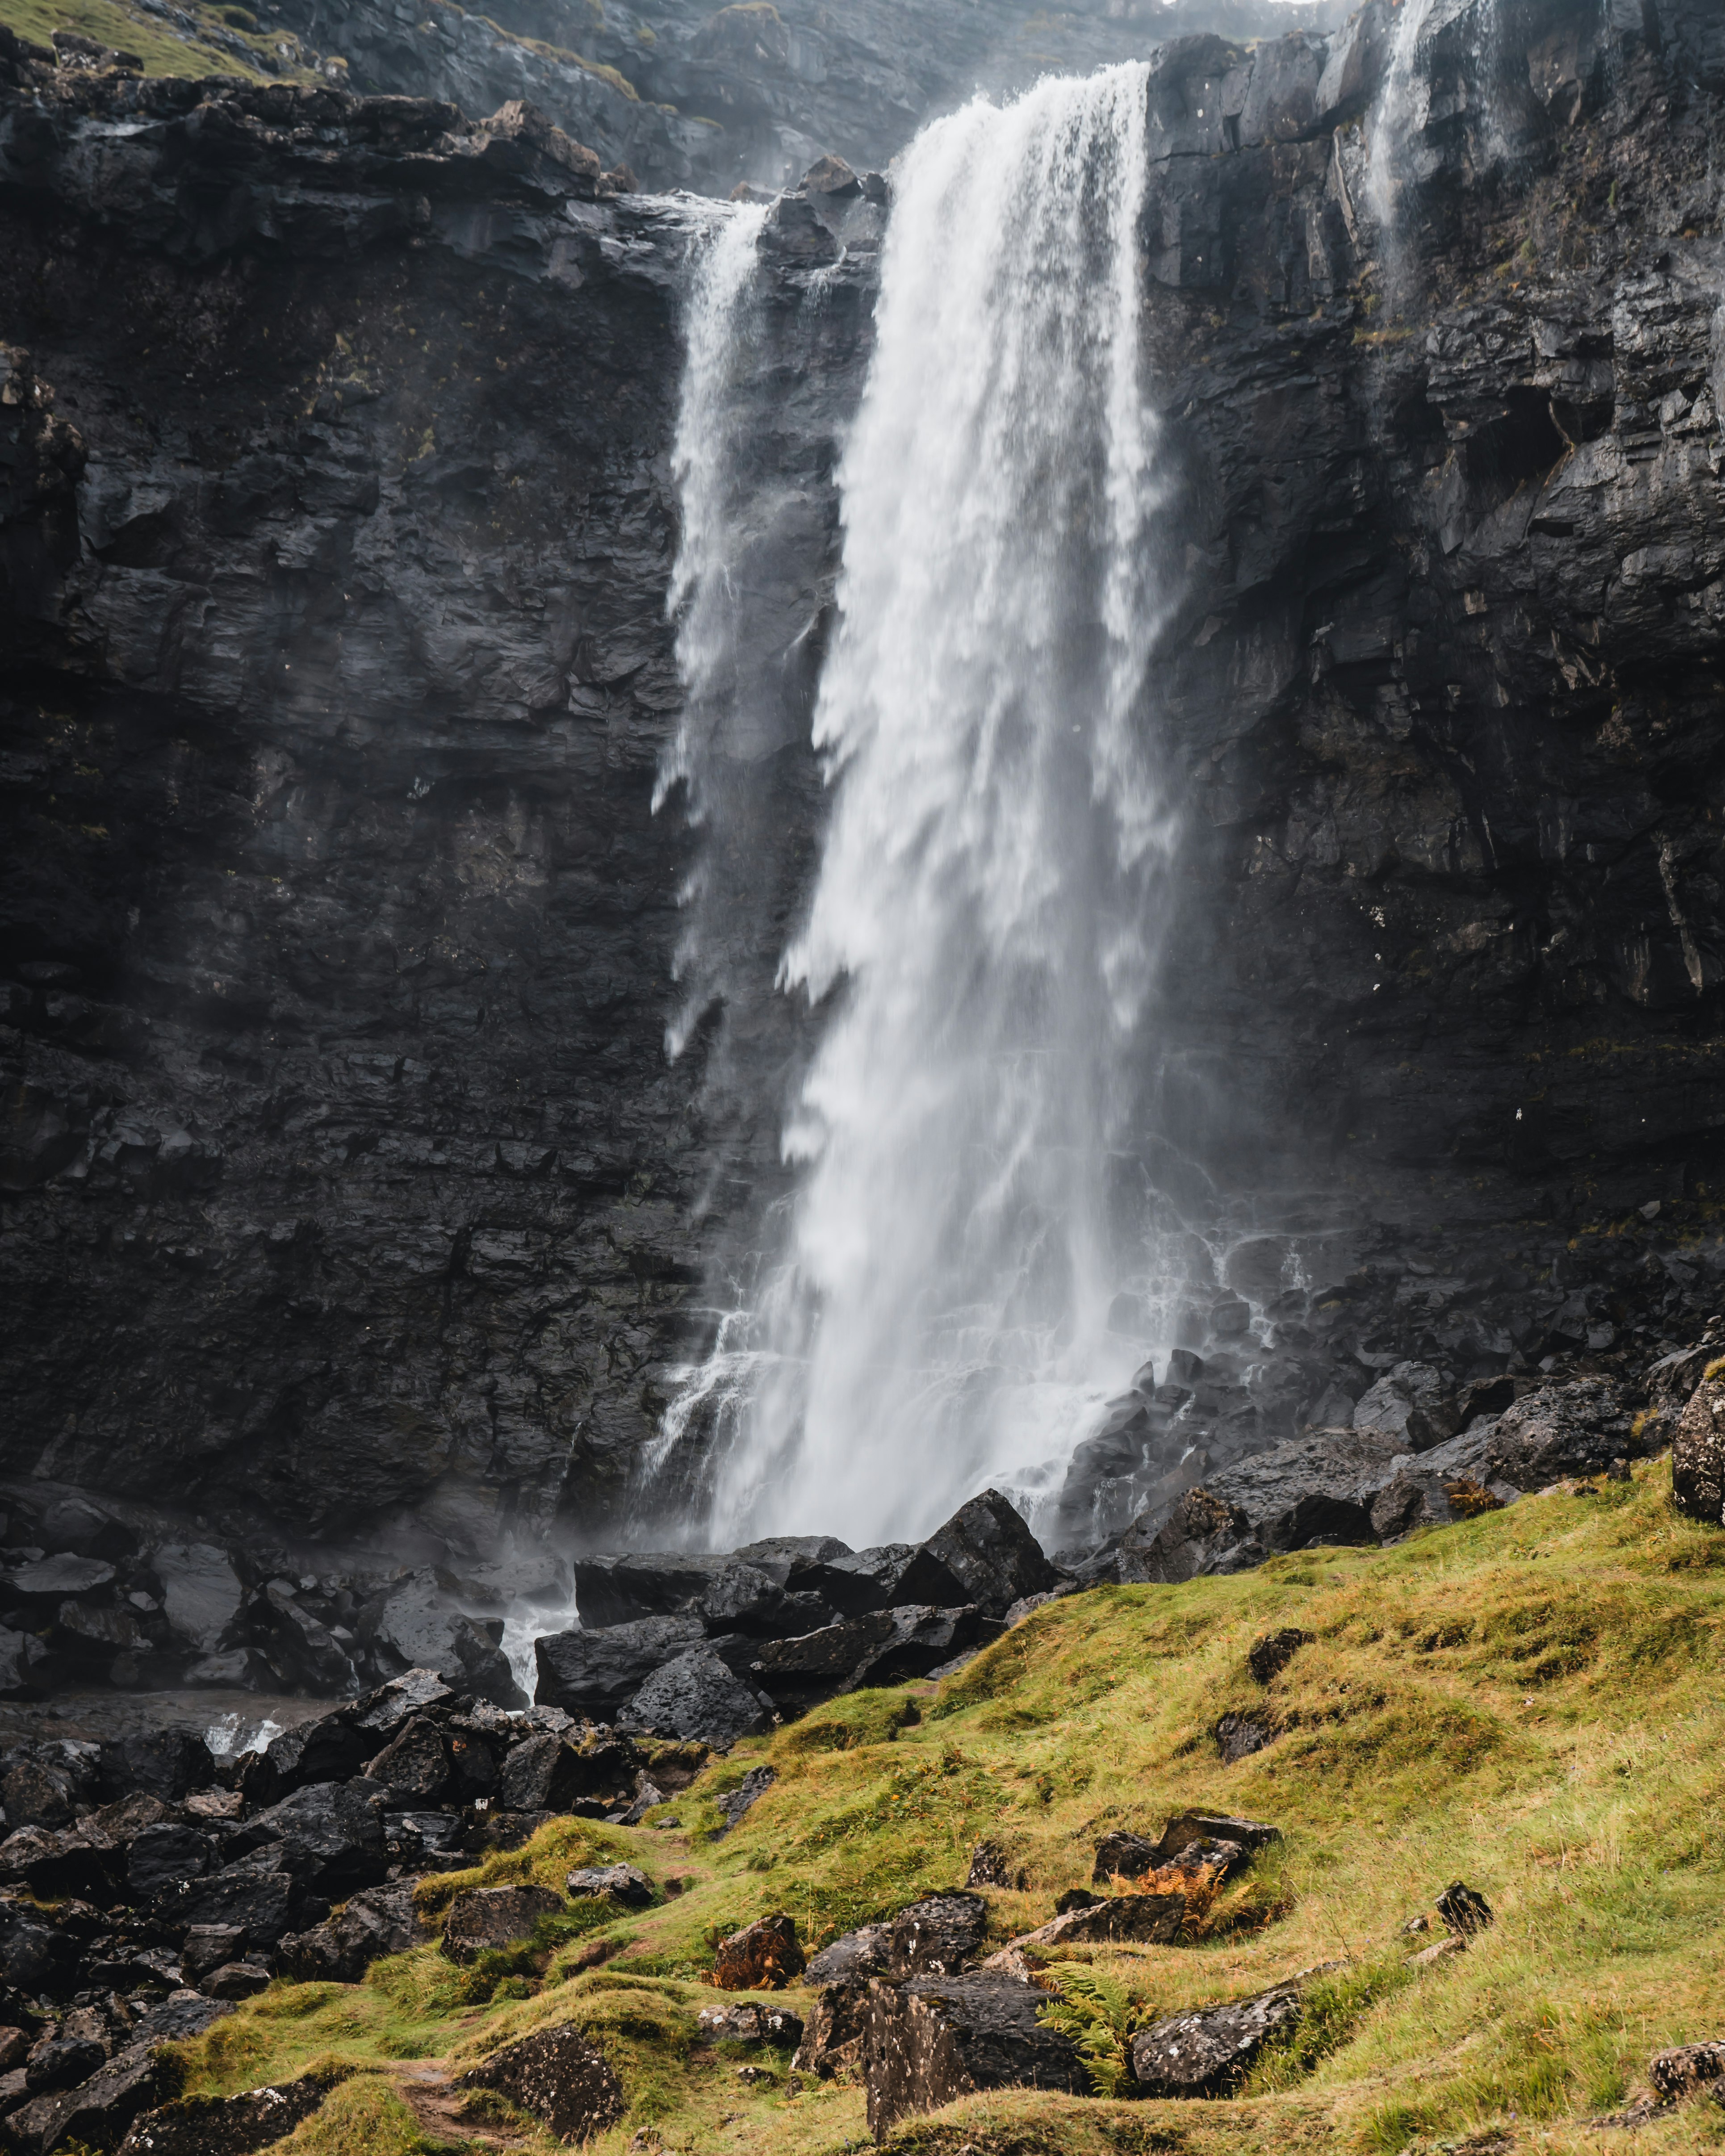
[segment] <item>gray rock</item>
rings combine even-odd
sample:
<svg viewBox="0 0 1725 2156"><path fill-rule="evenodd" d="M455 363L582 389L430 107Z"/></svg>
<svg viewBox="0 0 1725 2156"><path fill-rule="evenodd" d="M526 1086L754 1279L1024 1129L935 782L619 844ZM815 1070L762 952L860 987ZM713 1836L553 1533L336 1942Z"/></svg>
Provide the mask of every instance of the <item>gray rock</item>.
<svg viewBox="0 0 1725 2156"><path fill-rule="evenodd" d="M689 1650L655 1671L629 1702L623 1717L631 1727L661 1736L697 1739L725 1750L743 1737L765 1733L774 1723L770 1704L738 1678L707 1646Z"/></svg>
<svg viewBox="0 0 1725 2156"><path fill-rule="evenodd" d="M586 2141L616 2123L627 2105L623 2087L605 2057L573 2023L537 2030L506 2046L459 2078L458 2087L492 2089L542 2121L560 2139L569 2142Z"/></svg>
<svg viewBox="0 0 1725 2156"><path fill-rule="evenodd" d="M200 1543L171 1543L160 1545L151 1553L150 1566L163 1589L163 1607L170 1627L182 1643L205 1656L214 1655L224 1644L224 1636L237 1617L244 1593L227 1553L214 1545Z"/></svg>
<svg viewBox="0 0 1725 2156"><path fill-rule="evenodd" d="M705 1646L705 1629L698 1617L655 1616L589 1630L581 1630L542 1636L536 1643L538 1705L562 1707L571 1713L611 1721L653 1672L688 1650Z"/></svg>
<svg viewBox="0 0 1725 2156"><path fill-rule="evenodd" d="M869 1987L861 2046L869 2124L876 2138L881 2140L902 2118L942 2107L964 2095L1000 2087L1024 2087L1085 2093L1091 2087L1080 2056L1070 2039L1039 2024L1047 1994L1009 1974L978 1972L967 1976L921 1976L899 1986L875 1979Z"/></svg>
<svg viewBox="0 0 1725 2156"><path fill-rule="evenodd" d="M977 1955L988 1925L988 1904L980 1895L967 1892L925 1898L901 1910L887 1928L886 1974L895 1980L922 1975L956 1975Z"/></svg>
<svg viewBox="0 0 1725 2156"><path fill-rule="evenodd" d="M987 1616L1002 1619L1010 1606L1024 1597L1052 1590L1060 1580L1019 1511L998 1491L988 1490L968 1502L921 1546L959 1581L963 1592L957 1600L976 1606Z"/></svg>
<svg viewBox="0 0 1725 2156"><path fill-rule="evenodd" d="M302 1788L248 1822L253 1836L273 1846L283 1868L294 1870L319 1892L337 1897L380 1881L384 1869L383 1834L378 1815L366 1799L348 1785L319 1783Z"/></svg>
<svg viewBox="0 0 1725 2156"><path fill-rule="evenodd" d="M750 1768L737 1788L714 1799L726 1822L714 1838L719 1838L736 1826L778 1779L775 1768L765 1763Z"/></svg>
<svg viewBox="0 0 1725 2156"><path fill-rule="evenodd" d="M281 1938L275 1963L280 1974L297 1980L357 1984L372 1961L410 1950L422 1941L425 1934L413 1907L412 1882L372 1887L349 1897L341 1910L305 1932Z"/></svg>
<svg viewBox="0 0 1725 2156"><path fill-rule="evenodd" d="M1224 2095L1237 2087L1268 2040L1296 2020L1301 2007L1298 1987L1287 1984L1235 2003L1191 2010L1161 2020L1132 2039L1129 2053L1132 2074L1140 2092L1147 2096L1198 2097Z"/></svg>
<svg viewBox="0 0 1725 2156"><path fill-rule="evenodd" d="M502 1620L470 1616L452 1604L430 1569L421 1569L392 1589L378 1606L362 1614L361 1633L378 1650L398 1658L406 1669L434 1669L444 1681L457 1691L473 1693L507 1708L527 1705L501 1651Z"/></svg>
<svg viewBox="0 0 1725 2156"><path fill-rule="evenodd" d="M578 1868L567 1874L566 1889L572 1899L607 1899L625 1907L645 1907L653 1901L653 1886L644 1873L626 1862L610 1866Z"/></svg>
<svg viewBox="0 0 1725 2156"><path fill-rule="evenodd" d="M117 1576L112 1565L96 1558L62 1554L0 1572L0 1584L15 1597L37 1603L54 1603L112 1586Z"/></svg>
<svg viewBox="0 0 1725 2156"><path fill-rule="evenodd" d="M447 1913L441 1944L444 1956L460 1964L472 1961L480 1952L499 1949L529 1938L542 1917L562 1912L566 1906L562 1897L548 1888L526 1886L476 1889L458 1896Z"/></svg>

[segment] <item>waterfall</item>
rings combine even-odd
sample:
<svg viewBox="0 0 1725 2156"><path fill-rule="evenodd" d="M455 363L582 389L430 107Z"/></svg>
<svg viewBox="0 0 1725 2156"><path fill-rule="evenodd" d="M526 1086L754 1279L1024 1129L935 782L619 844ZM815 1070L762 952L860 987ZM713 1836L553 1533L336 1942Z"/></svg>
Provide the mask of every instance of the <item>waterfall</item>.
<svg viewBox="0 0 1725 2156"><path fill-rule="evenodd" d="M1441 162L1427 134L1450 121L1466 126L1476 166L1498 162L1510 156L1510 146L1493 96L1494 78L1502 61L1497 0L1404 0L1394 18L1388 59L1372 115L1366 192L1372 215L1393 256L1399 256L1406 245L1404 198L1430 178ZM1441 39L1451 49L1441 80L1434 78L1433 57ZM1403 267L1398 259L1389 265L1394 274Z"/></svg>
<svg viewBox="0 0 1725 2156"><path fill-rule="evenodd" d="M822 1528L858 1542L922 1532L987 1483L1011 1488L1034 1517L1106 1396L1144 1359L1153 1320L1111 1327L1124 1274L1146 1275L1144 1232L1112 1217L1154 979L1158 890L1173 833L1142 693L1165 586L1155 543L1158 433L1140 360L1140 215L1146 180L1146 69L1132 64L1085 80L1048 79L1004 109L980 100L927 128L902 159L882 261L875 355L839 473L844 537L837 619L814 721L832 798L808 916L779 966L780 988L813 1006L823 1029L783 1134L796 1183L755 1288L670 1410L667 1445L701 1418L716 1457L708 1540L721 1548L752 1533Z"/></svg>

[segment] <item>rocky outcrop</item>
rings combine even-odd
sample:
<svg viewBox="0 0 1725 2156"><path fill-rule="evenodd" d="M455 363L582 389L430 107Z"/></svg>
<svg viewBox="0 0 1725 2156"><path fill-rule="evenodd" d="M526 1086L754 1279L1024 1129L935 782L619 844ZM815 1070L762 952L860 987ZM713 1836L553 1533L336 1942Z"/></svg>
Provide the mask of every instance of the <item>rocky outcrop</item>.
<svg viewBox="0 0 1725 2156"><path fill-rule="evenodd" d="M585 2141L616 2123L628 2102L624 2087L606 2056L575 2024L566 2024L537 2030L503 2047L459 2077L459 2087L493 2090L543 2122L561 2141Z"/></svg>
<svg viewBox="0 0 1725 2156"><path fill-rule="evenodd" d="M988 2089L1020 2086L1084 2093L1090 2085L1080 2054L1070 2038L1040 2023L1048 1995L1017 1976L995 1971L966 1975L918 1977L898 1988L875 1979L870 1985L861 2052L870 2131L882 2141L901 2117L940 2107L962 2096Z"/></svg>
<svg viewBox="0 0 1725 2156"><path fill-rule="evenodd" d="M1725 1526L1725 1371L1711 1361L1681 1413L1672 1448L1672 1487L1674 1502L1681 1510L1713 1526Z"/></svg>

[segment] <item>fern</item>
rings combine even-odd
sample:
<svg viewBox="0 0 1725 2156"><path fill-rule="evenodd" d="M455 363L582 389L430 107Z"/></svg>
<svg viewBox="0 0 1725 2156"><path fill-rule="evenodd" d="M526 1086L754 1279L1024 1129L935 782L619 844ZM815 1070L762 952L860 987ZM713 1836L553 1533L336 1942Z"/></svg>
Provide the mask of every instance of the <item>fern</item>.
<svg viewBox="0 0 1725 2156"><path fill-rule="evenodd" d="M1140 2020L1140 2009L1118 1981L1083 1964L1059 1964L1043 1971L1043 1983L1053 1985L1055 1993L1039 2014L1039 2025L1065 2035L1075 2044L1096 2094L1111 2097L1132 2079L1128 2047Z"/></svg>

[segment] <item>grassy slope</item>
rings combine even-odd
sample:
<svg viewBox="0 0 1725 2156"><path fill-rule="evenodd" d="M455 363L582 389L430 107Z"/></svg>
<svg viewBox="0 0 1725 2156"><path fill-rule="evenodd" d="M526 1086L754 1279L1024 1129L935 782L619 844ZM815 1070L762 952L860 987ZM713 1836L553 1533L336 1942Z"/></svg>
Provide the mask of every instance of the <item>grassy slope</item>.
<svg viewBox="0 0 1725 2156"><path fill-rule="evenodd" d="M609 1931L567 1919L531 1953L461 1974L428 1948L377 1967L361 1987L277 1985L187 2051L192 2089L232 2091L326 2060L471 2059L514 2031L572 2017L588 2024L617 2059L633 2108L600 2148L615 2156L645 2127L679 2149L797 2156L854 2143L864 2132L860 2091L828 2085L743 2088L730 2059L695 2048L693 2021L714 1939L761 1912L786 1908L811 1943L963 1878L973 1843L990 1835L1029 1870L1029 1891L990 1896L1000 1938L1045 1918L1059 1889L1088 1880L1093 1842L1114 1825L1155 1832L1171 1810L1200 1801L1279 1821L1286 1849L1219 1900L1201 1942L1096 1954L1151 2015L1247 1992L1311 1964L1349 1956L1374 1973L1333 1999L1327 2056L1273 2062L1232 2102L1132 2104L1018 2093L973 2100L900 2130L901 2148L1208 2151L1425 2148L1502 2126L1536 2148L1599 2148L1582 2121L1620 2102L1661 2046L1725 2034L1724 1536L1675 1517L1663 1460L1625 1486L1543 1498L1383 1551L1303 1553L1236 1578L1088 1594L1047 1607L945 1685L855 1696L739 1749L708 1773L718 1789L770 1756L781 1779L732 1835L709 1845L710 1804L680 1800L680 1830L616 1830L562 1821L483 1875L557 1883L574 1856L623 1851L683 1892ZM1468 1954L1405 1980L1399 1927L1457 1876L1486 1892L1499 1920ZM327 2156L418 2145L384 2083L364 2075L284 2148ZM1285 1732L1266 1752L1224 1768L1207 1733L1221 1712L1269 1705ZM1637 2156L1725 2146L1725 2112L1705 2103L1635 2136ZM1291 1623L1317 1636L1266 1693L1245 1672L1250 1640ZM436 1883L442 1899L473 1875Z"/></svg>
<svg viewBox="0 0 1725 2156"><path fill-rule="evenodd" d="M297 41L290 33L254 33L241 23L228 23L218 0L173 0L177 9L198 24L237 34L259 55L257 64L249 64L228 48L204 39L123 0L0 0L0 20L18 35L45 47L55 29L77 30L113 48L137 54L146 74L190 76L229 75L254 80L317 80L310 66L301 64ZM285 43L291 56L284 61L276 49ZM273 67L264 64L265 54L276 63Z"/></svg>

